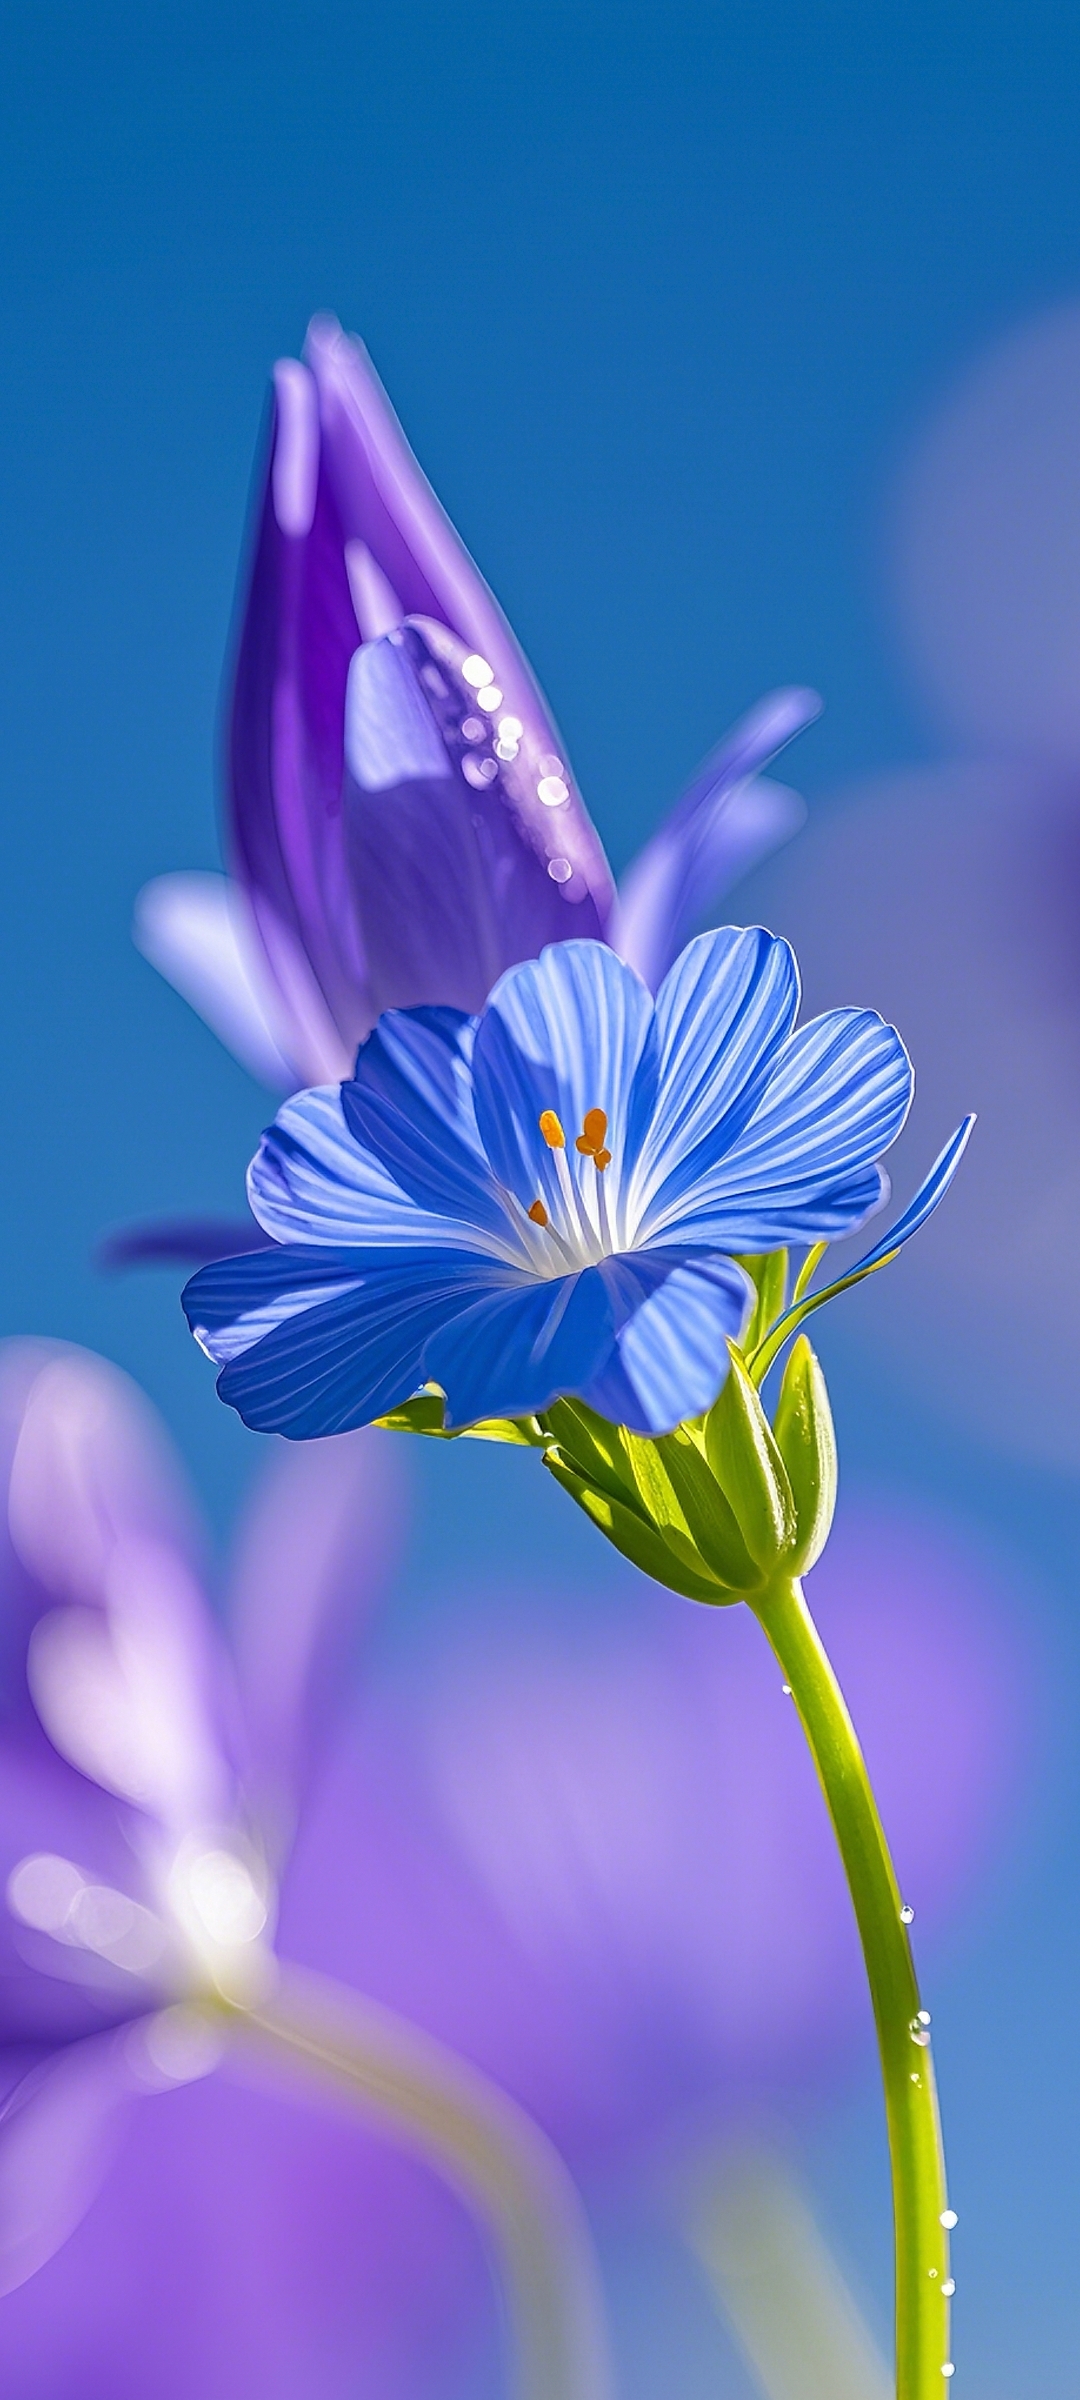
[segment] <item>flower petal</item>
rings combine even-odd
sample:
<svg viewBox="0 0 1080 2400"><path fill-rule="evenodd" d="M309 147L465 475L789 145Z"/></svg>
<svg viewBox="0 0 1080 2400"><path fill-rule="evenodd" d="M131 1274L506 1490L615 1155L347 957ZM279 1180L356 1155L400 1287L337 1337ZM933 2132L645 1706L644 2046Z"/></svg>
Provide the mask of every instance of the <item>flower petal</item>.
<svg viewBox="0 0 1080 2400"><path fill-rule="evenodd" d="M383 605L360 626L366 638L389 631L396 618L423 617L448 630L462 658L471 654L487 663L502 701L492 706L519 726L511 795L534 848L547 855L546 819L555 816L561 832L557 847L571 863L586 921L576 930L594 935L606 925L614 895L607 863L574 781L555 722L505 618L422 474L364 348L328 316L319 316L309 326L304 354L317 388L322 451L347 550L359 615L373 583ZM455 997L448 990L395 991L381 1006ZM565 798L544 804L537 787L554 776L565 788ZM513 955L530 955L554 934L545 923L535 943ZM495 973L512 961L504 952Z"/></svg>
<svg viewBox="0 0 1080 2400"><path fill-rule="evenodd" d="M547 948L539 960L511 970L496 988L477 1028L473 1057L474 1095L479 1132L496 1175L527 1208L540 1193L561 1214L559 1187L550 1153L538 1128L542 1112L555 1111L567 1136L566 1157L575 1168L574 1144L588 1110L601 1109L607 1115L608 1183L614 1194L633 1161L654 1104L657 1054L653 1004L639 977L601 943L571 942Z"/></svg>
<svg viewBox="0 0 1080 2400"><path fill-rule="evenodd" d="M249 896L269 969L288 1013L294 1006L292 983L297 955L309 970L340 1039L350 1052L371 1020L363 949L349 885L341 804L346 679L358 636L338 506L328 478L314 378L298 361L281 361L276 373L265 477L236 657L228 727L228 794L235 869Z"/></svg>
<svg viewBox="0 0 1080 2400"><path fill-rule="evenodd" d="M589 1268L578 1274L554 1279L520 1278L482 1296L428 1339L423 1352L424 1373L447 1393L447 1424L460 1427L487 1417L520 1417L539 1413L561 1394L581 1392L594 1376L613 1339L615 1321L607 1281L599 1269Z"/></svg>
<svg viewBox="0 0 1080 2400"><path fill-rule="evenodd" d="M660 1434L704 1412L717 1396L728 1370L727 1340L740 1338L750 1295L749 1280L733 1259L658 1249L615 1257L598 1270L612 1297L618 1329L610 1357L581 1396L600 1413L641 1433Z"/></svg>
<svg viewBox="0 0 1080 2400"><path fill-rule="evenodd" d="M899 1034L872 1011L832 1010L799 1030L781 1052L760 1103L733 1146L702 1172L694 1186L655 1195L648 1216L648 1238L656 1240L669 1230L677 1238L738 1251L761 1250L834 1238L854 1229L881 1201L888 1185L876 1161L900 1131L911 1100L913 1072Z"/></svg>
<svg viewBox="0 0 1080 2400"><path fill-rule="evenodd" d="M132 935L139 950L190 1004L248 1070L275 1091L345 1073L350 1054L332 1020L302 954L294 943L285 979L289 998L272 972L244 889L223 876L205 872L160 875L141 890L136 905ZM286 942L284 929L279 929L277 949L284 977Z"/></svg>
<svg viewBox="0 0 1080 2400"><path fill-rule="evenodd" d="M856 1261L851 1273L864 1273L891 1256L919 1231L937 1207L952 1182L977 1120L972 1112L962 1122L941 1152L905 1210L873 1248Z"/></svg>
<svg viewBox="0 0 1080 2400"><path fill-rule="evenodd" d="M674 1222L674 1209L716 1159L730 1149L758 1105L795 1018L799 996L798 970L790 945L759 928L724 928L691 940L663 984L655 1002L659 1043L659 1093L655 1113L637 1163L631 1204L643 1232Z"/></svg>
<svg viewBox="0 0 1080 2400"><path fill-rule="evenodd" d="M325 1760L328 1735L353 1697L359 1641L389 1587L403 1545L408 1518L410 1446L372 1428L331 1440L286 1447L276 1445L244 1514L230 1586L229 1621L252 1769L249 1781L264 1839L269 1836L277 1857L287 1847L299 1806Z"/></svg>
<svg viewBox="0 0 1080 2400"><path fill-rule="evenodd" d="M514 1272L475 1253L446 1251L434 1258L380 1250L340 1252L292 1250L214 1264L193 1278L182 1297L190 1322L207 1353L228 1360L218 1380L218 1392L255 1430L278 1432L297 1439L345 1431L373 1420L412 1394L427 1378L422 1356L429 1338L480 1295L518 1283Z"/></svg>
<svg viewBox="0 0 1080 2400"><path fill-rule="evenodd" d="M494 1244L483 1166L444 1128L445 1170L427 1205L402 1186L349 1122L359 1114L361 1104L354 1086L316 1088L287 1103L264 1136L248 1173L248 1198L257 1220L277 1243L327 1246L339 1251L381 1243L429 1248L475 1248L481 1239L476 1220L487 1223L489 1238ZM419 1130L415 1146L417 1192L430 1152L424 1129ZM471 1219L448 1217L441 1203L453 1196L473 1211ZM378 1094L370 1098L364 1085L365 1121L377 1126ZM401 1151L406 1149L410 1128L407 1120L399 1127ZM511 1232L504 1212L498 1212L504 1238ZM391 1113L385 1105L381 1113L384 1125Z"/></svg>
<svg viewBox="0 0 1080 2400"><path fill-rule="evenodd" d="M391 633L358 649L350 670L346 710L344 802L349 862L357 897L373 1011L441 1001L475 1012L504 969L570 934L598 935L603 925L592 888L595 841L582 813L570 810L568 783L530 759L523 718L510 714L495 685L483 692L483 708L465 670L480 671L465 641L431 618L411 618ZM543 794L560 794L558 808L544 805ZM563 763L544 753L548 769Z"/></svg>
<svg viewBox="0 0 1080 2400"><path fill-rule="evenodd" d="M819 714L821 704L815 692L791 687L767 695L713 751L681 800L633 863L622 885L610 935L613 945L655 991L696 924L738 877L797 831L806 813L802 802L784 787L751 781L774 754Z"/></svg>
<svg viewBox="0 0 1080 2400"><path fill-rule="evenodd" d="M447 1007L387 1012L358 1053L354 1077L341 1088L343 1123L355 1141L425 1217L442 1226L442 1241L492 1247L501 1256L517 1252L504 1198L495 1183L476 1129L470 1071L474 1021ZM361 1226L355 1238L369 1238Z"/></svg>
<svg viewBox="0 0 1080 2400"><path fill-rule="evenodd" d="M127 2064L124 2034L109 2033L86 2039L34 2067L9 2096L0 2119L0 2296L9 2294L39 2270L72 2233L89 2206L108 2167L125 2102L130 2098L135 2081Z"/></svg>

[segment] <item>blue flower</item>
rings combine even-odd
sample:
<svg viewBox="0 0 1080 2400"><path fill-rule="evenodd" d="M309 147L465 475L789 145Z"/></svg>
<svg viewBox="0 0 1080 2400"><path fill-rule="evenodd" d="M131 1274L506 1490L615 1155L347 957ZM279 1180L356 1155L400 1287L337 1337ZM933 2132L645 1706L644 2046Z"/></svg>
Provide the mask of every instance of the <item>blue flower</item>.
<svg viewBox="0 0 1080 2400"><path fill-rule="evenodd" d="M898 1134L911 1100L912 1069L899 1035L871 1010L836 1009L795 1030L800 983L790 946L760 929L721 929L691 941L653 999L639 976L599 941L563 942L504 974L478 1018L440 1007L388 1013L360 1050L351 1082L307 1091L285 1104L249 1171L250 1204L274 1247L210 1264L188 1282L183 1303L199 1343L222 1367L218 1390L252 1427L304 1438L345 1430L383 1415L430 1382L446 1393L446 1425L540 1414L559 1396L577 1395L605 1416L646 1434L663 1432L712 1405L747 1315L751 1287L738 1255L834 1240L859 1226L887 1194L880 1156ZM894 1249L921 1218L915 1203L891 1243Z"/></svg>

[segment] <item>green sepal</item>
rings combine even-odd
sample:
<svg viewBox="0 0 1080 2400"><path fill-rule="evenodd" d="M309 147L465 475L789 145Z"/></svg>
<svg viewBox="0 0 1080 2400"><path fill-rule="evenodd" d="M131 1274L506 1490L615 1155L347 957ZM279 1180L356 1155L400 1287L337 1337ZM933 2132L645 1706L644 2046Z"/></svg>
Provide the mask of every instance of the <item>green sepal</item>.
<svg viewBox="0 0 1080 2400"><path fill-rule="evenodd" d="M623 1429L595 1412L579 1399L560 1399L546 1410L545 1421L566 1457L587 1482L633 1509L640 1505L627 1447L629 1438Z"/></svg>
<svg viewBox="0 0 1080 2400"><path fill-rule="evenodd" d="M800 1575L812 1567L823 1550L831 1527L837 1492L837 1451L831 1411L824 1375L807 1337L802 1333L794 1343L786 1363L774 1420L775 1441L785 1465L795 1505L797 1528L794 1547L787 1562L792 1572Z"/></svg>
<svg viewBox="0 0 1080 2400"><path fill-rule="evenodd" d="M692 1600L714 1605L730 1604L743 1596L710 1577L699 1560L696 1573L669 1537L665 1538L638 1510L609 1491L597 1487L576 1471L574 1464L557 1444L546 1449L544 1464L595 1525L620 1552L654 1580Z"/></svg>
<svg viewBox="0 0 1080 2400"><path fill-rule="evenodd" d="M707 1461L735 1515L741 1535L752 1558L763 1573L769 1574L792 1545L797 1531L794 1499L786 1469L760 1399L738 1349L729 1342L730 1369L719 1396L706 1420L705 1439Z"/></svg>
<svg viewBox="0 0 1080 2400"><path fill-rule="evenodd" d="M764 1341L770 1329L784 1309L788 1278L788 1252L782 1249L762 1254L737 1256L736 1262L750 1278L754 1288L754 1301L749 1318L741 1338L740 1347L747 1357Z"/></svg>
<svg viewBox="0 0 1080 2400"><path fill-rule="evenodd" d="M744 1592L759 1586L760 1570L750 1553L729 1500L715 1477L700 1442L684 1427L649 1444L662 1468L696 1550L710 1572L735 1591Z"/></svg>
<svg viewBox="0 0 1080 2400"><path fill-rule="evenodd" d="M468 1426L448 1428L445 1424L445 1396L439 1387L430 1385L421 1392L375 1421L380 1426L448 1440L471 1438L537 1448L544 1447L544 1437L535 1419L496 1419L482 1420Z"/></svg>

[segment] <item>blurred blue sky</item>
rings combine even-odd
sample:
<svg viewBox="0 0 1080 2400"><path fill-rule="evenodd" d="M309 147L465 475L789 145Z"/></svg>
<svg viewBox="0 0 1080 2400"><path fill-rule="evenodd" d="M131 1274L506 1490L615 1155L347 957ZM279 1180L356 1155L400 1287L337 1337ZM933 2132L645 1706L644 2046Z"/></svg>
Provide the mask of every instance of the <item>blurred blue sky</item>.
<svg viewBox="0 0 1080 2400"><path fill-rule="evenodd" d="M3 1329L67 1334L119 1358L165 1407L220 1518L247 1467L253 1442L217 1405L164 1273L103 1280L90 1255L105 1227L156 1210L230 1208L267 1102L129 946L134 892L158 870L217 863L215 745L220 674L267 368L323 306L363 333L423 463L503 602L553 699L592 812L621 864L726 723L771 682L815 682L829 706L791 771L820 806L843 776L924 753L930 742L895 669L879 591L879 526L892 472L913 429L960 365L1013 320L1080 290L1080 21L1059 6L597 6L263 5L53 7L3 11L0 57L0 222L5 350L0 387L0 747L5 831L0 956L7 1097ZM1005 1467L879 1385L838 1336L833 1352L848 1473L927 1490L1034 1560L1039 1645L1066 1696L1039 1810L976 1924L932 1965L960 2226L961 2343L982 2400L1072 2392L1080 2316L1075 2290L1077 1796L1069 1762L1077 1496L1066 1480ZM582 1542L528 1461L424 1456L413 1590L446 1558L497 1556L507 1519L572 1564ZM843 2125L823 2124L810 2145L833 2223L870 2278L883 2278L876 2100L866 2071Z"/></svg>

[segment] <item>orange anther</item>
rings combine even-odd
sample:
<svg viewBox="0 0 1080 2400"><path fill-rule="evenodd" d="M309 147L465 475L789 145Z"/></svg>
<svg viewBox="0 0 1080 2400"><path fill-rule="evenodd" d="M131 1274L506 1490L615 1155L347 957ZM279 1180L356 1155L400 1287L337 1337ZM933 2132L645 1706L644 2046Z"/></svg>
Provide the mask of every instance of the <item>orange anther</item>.
<svg viewBox="0 0 1080 2400"><path fill-rule="evenodd" d="M539 1120L539 1128L546 1144L553 1150L565 1148L566 1139L563 1127L557 1114L552 1109L545 1109L541 1114Z"/></svg>
<svg viewBox="0 0 1080 2400"><path fill-rule="evenodd" d="M592 1108L585 1112L583 1131L576 1141L576 1148L584 1155L595 1155L604 1145L608 1122L606 1112L599 1108Z"/></svg>
<svg viewBox="0 0 1080 2400"><path fill-rule="evenodd" d="M529 1219L542 1228L549 1224L549 1216L545 1204L538 1198L532 1203L527 1212Z"/></svg>
<svg viewBox="0 0 1080 2400"><path fill-rule="evenodd" d="M606 1148L600 1148L594 1154L594 1163L598 1171L603 1171L610 1162L611 1156L610 1150Z"/></svg>

